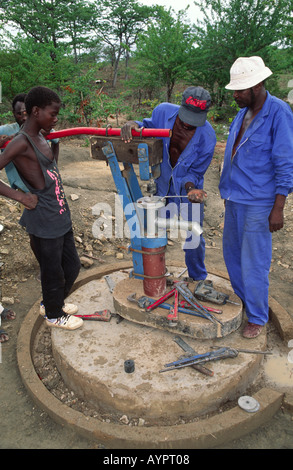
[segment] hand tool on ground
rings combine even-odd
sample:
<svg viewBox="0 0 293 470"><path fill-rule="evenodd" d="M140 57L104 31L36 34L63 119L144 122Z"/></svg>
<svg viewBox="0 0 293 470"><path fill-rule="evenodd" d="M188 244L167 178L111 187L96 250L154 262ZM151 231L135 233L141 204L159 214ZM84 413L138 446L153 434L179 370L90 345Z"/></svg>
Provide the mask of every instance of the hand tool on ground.
<svg viewBox="0 0 293 470"><path fill-rule="evenodd" d="M187 267L185 268L181 271L177 277L178 279L186 272L188 268Z"/></svg>
<svg viewBox="0 0 293 470"><path fill-rule="evenodd" d="M105 275L104 278L108 285L110 293L113 293L115 285L114 281L112 279L109 275Z"/></svg>
<svg viewBox="0 0 293 470"><path fill-rule="evenodd" d="M235 305L239 305L241 304L229 300L229 295L218 291L213 288L213 282L210 280L206 280L202 281L199 281L196 287L194 292L194 296L200 300L204 300L212 302L221 305L228 303L230 303Z"/></svg>
<svg viewBox="0 0 293 470"><path fill-rule="evenodd" d="M113 314L112 314L110 310L105 309L103 310L94 312L93 314L83 315L79 314L74 316L84 319L82 320L98 321L102 321L109 322Z"/></svg>
<svg viewBox="0 0 293 470"><path fill-rule="evenodd" d="M198 364L202 364L211 361L215 361L228 358L234 358L238 356L239 352L267 354L271 354L271 352L265 351L264 352L251 350L238 350L233 348L227 347L223 347L214 351L210 351L206 353L192 356L186 358L180 359L171 363L165 364L166 369L162 370L158 372L163 372L176 369L187 367L191 365Z"/></svg>
<svg viewBox="0 0 293 470"><path fill-rule="evenodd" d="M176 284L176 289L178 289L180 293L187 302L194 308L201 313L210 321L214 323L217 322L221 324L223 326L222 322L216 318L209 312L200 304L198 302L195 298L192 293L184 283L180 282Z"/></svg>
<svg viewBox="0 0 293 470"><path fill-rule="evenodd" d="M170 291L159 299L155 301L153 301L148 305L144 306L148 312L160 306L164 303L165 300L167 300L175 294L177 290L177 289L175 284L175 287ZM200 312L202 318L206 318L205 313L207 313L202 311L202 305L201 307L200 305L195 307L195 311L199 314ZM189 309L189 311L178 310L183 313L192 314ZM188 306L187 304L182 307L187 309L189 304L190 306L190 302L187 302ZM180 282L180 285L184 285L187 284L181 281L173 281L176 282ZM179 300L178 302L178 308L179 306ZM151 299L149 298L149 300L153 300ZM191 291L190 294L192 295Z"/></svg>
<svg viewBox="0 0 293 470"><path fill-rule="evenodd" d="M109 310L105 309L101 311L97 311L92 314L84 315L78 314L73 316L76 316L84 320L89 321L103 321L108 322L110 321L112 317L116 317L116 324L120 323L123 319L120 315L116 313L113 313Z"/></svg>
<svg viewBox="0 0 293 470"><path fill-rule="evenodd" d="M173 288L172 290L167 293L159 299L153 302L147 306L146 307L146 311L148 311L148 312L156 308L157 307L166 300L167 300L175 294L176 290L176 288Z"/></svg>
<svg viewBox="0 0 293 470"><path fill-rule="evenodd" d="M174 340L183 350L191 355L195 355L197 354L195 350L179 336L174 336ZM212 377L215 373L213 371L200 364L197 365L193 364L195 365L191 365L191 367L205 375Z"/></svg>
<svg viewBox="0 0 293 470"><path fill-rule="evenodd" d="M217 314L222 314L224 310L212 308L204 305L201 306L209 312ZM179 302L179 306L186 308L188 308L189 304L187 301L182 300L180 301Z"/></svg>
<svg viewBox="0 0 293 470"><path fill-rule="evenodd" d="M183 313L188 315L195 316L202 318L206 318L205 316L197 311L196 311L178 306L178 311L179 313ZM166 309L170 310L172 307L172 305L166 302L164 302L157 306L160 308ZM154 299L148 298L151 301Z"/></svg>
<svg viewBox="0 0 293 470"><path fill-rule="evenodd" d="M134 293L127 297L128 301L137 303L140 308L147 308L147 306L152 304L156 301L155 300L149 297L145 296L139 297L141 298L136 299L136 294ZM181 307L178 307L178 312L202 318L206 317L200 313L196 313L196 311L189 309ZM172 307L172 305L166 302L162 302L157 306L161 308L170 310Z"/></svg>
<svg viewBox="0 0 293 470"><path fill-rule="evenodd" d="M176 288L175 291L174 295L175 295L174 305L175 306L171 307L170 312L167 316L167 318L169 322L169 326L176 326L179 319L178 314L178 291Z"/></svg>
<svg viewBox="0 0 293 470"><path fill-rule="evenodd" d="M253 350L247 349L235 348L227 347L223 346L223 348L231 349L235 349L238 353L241 352L243 353L256 354L270 355L274 354L270 351ZM215 349L218 347L211 347L211 349Z"/></svg>
<svg viewBox="0 0 293 470"><path fill-rule="evenodd" d="M140 298L136 299L136 293L130 294L127 298L128 301L131 302L137 303L140 308L146 308L153 300L146 296L141 296Z"/></svg>

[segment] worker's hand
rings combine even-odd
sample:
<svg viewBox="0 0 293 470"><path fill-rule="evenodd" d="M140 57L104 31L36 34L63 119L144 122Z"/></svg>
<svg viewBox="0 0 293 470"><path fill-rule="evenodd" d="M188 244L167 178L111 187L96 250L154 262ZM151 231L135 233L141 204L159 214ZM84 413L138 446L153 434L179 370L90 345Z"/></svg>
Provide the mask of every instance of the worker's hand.
<svg viewBox="0 0 293 470"><path fill-rule="evenodd" d="M195 203L203 203L205 198L207 197L207 193L204 190L200 189L191 189L188 193L187 195L190 202Z"/></svg>
<svg viewBox="0 0 293 470"><path fill-rule="evenodd" d="M38 198L36 195L29 192L25 193L21 193L21 199L20 201L26 209L31 210L36 208L38 202Z"/></svg>
<svg viewBox="0 0 293 470"><path fill-rule="evenodd" d="M269 228L270 232L274 232L279 230L283 228L284 223L284 219L283 208L277 207L274 206L269 216Z"/></svg>
<svg viewBox="0 0 293 470"><path fill-rule="evenodd" d="M133 129L138 132L141 130L135 121L127 121L121 128L121 138L125 143L129 143L132 139L132 134L131 130Z"/></svg>

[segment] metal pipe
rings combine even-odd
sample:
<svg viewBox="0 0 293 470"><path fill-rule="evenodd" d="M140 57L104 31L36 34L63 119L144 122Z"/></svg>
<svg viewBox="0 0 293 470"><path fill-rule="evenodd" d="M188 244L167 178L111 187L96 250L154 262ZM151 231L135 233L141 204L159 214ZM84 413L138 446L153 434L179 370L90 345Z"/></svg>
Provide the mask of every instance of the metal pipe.
<svg viewBox="0 0 293 470"><path fill-rule="evenodd" d="M200 236L203 232L203 230L198 222L195 222L183 220L179 220L175 218L171 219L166 219L159 217L156 220L156 224L158 228L165 229L179 229L177 228L187 231L192 231L196 236Z"/></svg>

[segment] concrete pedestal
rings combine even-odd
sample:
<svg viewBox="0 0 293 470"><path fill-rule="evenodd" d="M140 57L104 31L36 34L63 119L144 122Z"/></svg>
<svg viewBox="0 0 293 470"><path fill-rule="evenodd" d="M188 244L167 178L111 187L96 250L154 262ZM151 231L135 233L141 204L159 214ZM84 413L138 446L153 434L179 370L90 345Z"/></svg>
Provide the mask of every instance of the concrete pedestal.
<svg viewBox="0 0 293 470"><path fill-rule="evenodd" d="M217 409L224 403L235 398L244 392L257 374L263 355L239 353L238 357L210 363L206 366L214 371L213 377L206 376L190 367L175 371L161 372L165 364L176 360L185 353L173 340L178 331L158 328L133 319L134 309L139 317L139 308L132 304L126 306L125 299L132 291L133 283L142 282L129 278L127 272L117 272L110 274L116 286L113 296L110 292L104 278L91 281L74 291L68 300L79 305L79 314L89 314L106 308L114 312L119 306L118 313L126 317L126 309L131 311L131 321L125 319L119 323L114 315L109 322L84 321L83 327L71 332L52 328L52 340L53 352L58 369L67 385L81 397L85 398L102 411L117 415L118 419L124 414L131 418L142 418L150 425L169 425L181 420L187 421ZM210 351L213 346L219 347L226 346L240 348L264 350L266 346L266 337L265 330L257 339L245 340L241 335L241 308L231 304L225 306L225 311L221 316L226 325L226 337L213 327L212 323L193 317L183 320L193 325L194 331L198 329L199 322L212 332L210 338L206 332L205 339L183 335L184 340L199 353ZM134 372L126 374L123 363L127 360L133 360L135 365ZM230 326L237 324L237 328Z"/></svg>

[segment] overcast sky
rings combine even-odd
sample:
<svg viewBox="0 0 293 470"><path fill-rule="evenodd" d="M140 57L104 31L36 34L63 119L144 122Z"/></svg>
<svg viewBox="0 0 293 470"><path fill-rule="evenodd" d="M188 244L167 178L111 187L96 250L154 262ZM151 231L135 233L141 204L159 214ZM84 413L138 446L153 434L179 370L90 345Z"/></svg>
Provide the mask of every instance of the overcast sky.
<svg viewBox="0 0 293 470"><path fill-rule="evenodd" d="M195 6L192 0L139 0L139 3L150 6L155 4L164 6L167 8L171 7L172 8L177 12L180 10L185 9L189 4L190 6L188 12L188 17L192 23L195 23L199 16L199 14L202 19L202 15L198 7Z"/></svg>

